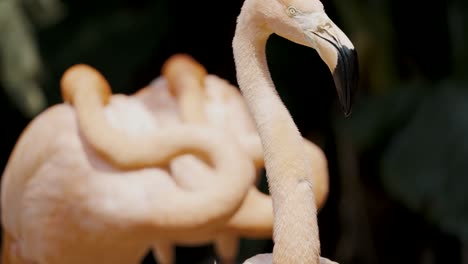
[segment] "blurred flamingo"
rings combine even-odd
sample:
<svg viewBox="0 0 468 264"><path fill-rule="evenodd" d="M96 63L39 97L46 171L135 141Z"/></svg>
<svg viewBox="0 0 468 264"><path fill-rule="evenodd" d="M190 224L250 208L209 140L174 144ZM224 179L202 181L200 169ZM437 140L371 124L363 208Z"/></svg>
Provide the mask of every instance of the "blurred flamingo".
<svg viewBox="0 0 468 264"><path fill-rule="evenodd" d="M161 263L173 262L172 243L195 244L215 240L221 259L232 262L237 252L237 238L241 236L262 238L271 237L272 217L271 199L251 186L253 172L237 147L226 144L221 145L221 141L230 141L220 136L225 130L206 129L199 125L181 125L179 116L194 123L198 121L187 117L182 97L186 99L191 87L173 97L161 80L132 96L116 95L112 96L107 82L96 70L84 65L76 65L65 73L62 82L64 99L74 105L74 109L67 104L52 107L33 121L23 133L12 154L3 178L2 203L5 232L3 263L20 263L28 261L43 263L72 263L93 262L135 263L152 243L157 250L157 256ZM310 144L311 156L316 155L323 171L317 179L327 182L326 161L318 148ZM231 164L236 164L236 169L226 175L213 175L224 173ZM225 96L215 97L210 102L216 107ZM175 90L180 87L168 77ZM196 200L184 204L184 198ZM177 112L177 102L183 111ZM261 149L247 153L261 153ZM227 149L214 151L214 147ZM249 118L244 106L245 118ZM215 173L209 165L214 164ZM232 101L234 106L240 101ZM257 165L262 161L257 157ZM234 172L240 174L233 178Z"/></svg>

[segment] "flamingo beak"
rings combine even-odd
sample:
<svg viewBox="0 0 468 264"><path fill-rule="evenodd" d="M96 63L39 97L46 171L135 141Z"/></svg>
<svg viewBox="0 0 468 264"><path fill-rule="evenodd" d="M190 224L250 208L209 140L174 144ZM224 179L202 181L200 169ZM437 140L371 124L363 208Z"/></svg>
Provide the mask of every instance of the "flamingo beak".
<svg viewBox="0 0 468 264"><path fill-rule="evenodd" d="M340 104L345 116L349 116L351 112L354 94L357 89L359 76L358 59L357 53L353 45L346 35L327 17L325 23L320 23L323 25L315 29L317 30L308 30L306 34L311 42L315 44L312 46L316 49L322 59L326 63L333 75L334 80Z"/></svg>
<svg viewBox="0 0 468 264"><path fill-rule="evenodd" d="M335 68L333 72L333 76L339 100L343 111L345 116L349 116L352 111L352 106L355 92L356 92L358 84L358 64L357 53L354 49L350 49L345 46L343 47L337 48L338 56L338 61Z"/></svg>

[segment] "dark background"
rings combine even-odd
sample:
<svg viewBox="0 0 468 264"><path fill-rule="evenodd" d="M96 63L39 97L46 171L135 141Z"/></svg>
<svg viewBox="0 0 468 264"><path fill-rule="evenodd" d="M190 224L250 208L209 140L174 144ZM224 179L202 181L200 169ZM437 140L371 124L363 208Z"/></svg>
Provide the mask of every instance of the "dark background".
<svg viewBox="0 0 468 264"><path fill-rule="evenodd" d="M304 136L319 144L324 150L329 160L331 188L329 200L318 216L323 255L342 263L468 263L468 194L468 92L467 81L468 1L457 0L428 2L421 0L323 0L327 13L355 44L360 60L360 84L352 116L345 119L338 106L332 76L315 51L289 42L273 35L268 42L267 53L271 73L280 94ZM0 0L0 109L3 119L3 136L0 142L0 164L4 167L18 136L30 120L47 106L61 102L59 83L61 74L70 66L77 63L87 63L99 69L108 79L115 93L133 93L159 75L162 64L170 55L181 52L190 54L205 66L207 70L236 84L234 64L231 45L236 19L243 1L98 0L65 1L53 0ZM203 263L214 260L212 248L208 246L196 248L177 248L178 263ZM254 254L271 251L272 241L242 241L240 261ZM35 95L35 107L26 102ZM152 263L152 257L148 256L144 263ZM46 100L40 104L40 95Z"/></svg>

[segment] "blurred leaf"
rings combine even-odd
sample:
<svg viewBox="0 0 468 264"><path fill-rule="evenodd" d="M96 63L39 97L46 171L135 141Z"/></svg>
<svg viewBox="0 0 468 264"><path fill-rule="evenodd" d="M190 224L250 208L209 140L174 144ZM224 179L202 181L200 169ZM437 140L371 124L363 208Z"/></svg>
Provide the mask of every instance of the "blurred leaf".
<svg viewBox="0 0 468 264"><path fill-rule="evenodd" d="M66 13L66 9L64 4L59 0L23 0L26 8L35 25L42 27L47 27L52 25L63 19Z"/></svg>
<svg viewBox="0 0 468 264"><path fill-rule="evenodd" d="M383 184L387 191L398 200L413 210L421 213L440 226L446 231L468 241L468 203L466 199L466 186L468 186L468 137L468 90L465 85L453 82L444 82L438 86L436 91L425 98L408 125L394 136L383 158L381 166Z"/></svg>
<svg viewBox="0 0 468 264"><path fill-rule="evenodd" d="M80 17L70 17L67 21L41 33L41 44L43 55L50 69L50 79L47 86L49 95L53 102L61 101L57 82L66 69L76 63L84 63L89 64L101 71L111 84L113 92L127 92L131 89L131 85L136 72L143 66L149 65L153 54L157 52L162 39L167 29L166 3L162 1L153 1L144 8L132 10L117 6L114 10L106 10L106 12Z"/></svg>
<svg viewBox="0 0 468 264"><path fill-rule="evenodd" d="M468 19L465 14L468 12L468 3L465 1L454 1L449 5L448 14L448 23L451 40L452 56L455 66L454 73L460 78L467 80L465 72L468 70L468 52L466 48L468 44Z"/></svg>
<svg viewBox="0 0 468 264"><path fill-rule="evenodd" d="M366 97L362 96L353 108L353 113L349 118L343 119L340 115L336 120L340 129L347 132L353 139L355 145L359 150L364 151L370 148L388 140L388 137L397 131L411 118L411 114L425 96L424 86L422 84L414 83L402 86L397 89L390 90L386 95L378 96L370 96Z"/></svg>
<svg viewBox="0 0 468 264"><path fill-rule="evenodd" d="M42 63L34 36L32 32L31 25L25 16L22 10L16 1L0 1L0 76L2 85L13 102L21 111L26 117L32 117L42 110L47 106L46 99L43 94L40 87L40 82Z"/></svg>

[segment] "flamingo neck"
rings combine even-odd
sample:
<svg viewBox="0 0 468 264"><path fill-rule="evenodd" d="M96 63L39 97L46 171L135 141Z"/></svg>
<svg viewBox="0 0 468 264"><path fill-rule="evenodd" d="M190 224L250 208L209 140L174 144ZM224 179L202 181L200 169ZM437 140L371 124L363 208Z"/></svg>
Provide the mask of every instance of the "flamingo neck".
<svg viewBox="0 0 468 264"><path fill-rule="evenodd" d="M243 17L241 12L238 22L233 42L233 49L239 86L257 126L261 138L265 159L265 165L270 192L272 196L275 219L274 226L274 235L275 247L273 251L273 257L274 263L319 263L319 244L316 210L312 188L312 176L311 163L307 160L303 139L290 114L282 102L277 93L270 75L266 59L265 48L269 34L262 34L252 21Z"/></svg>

